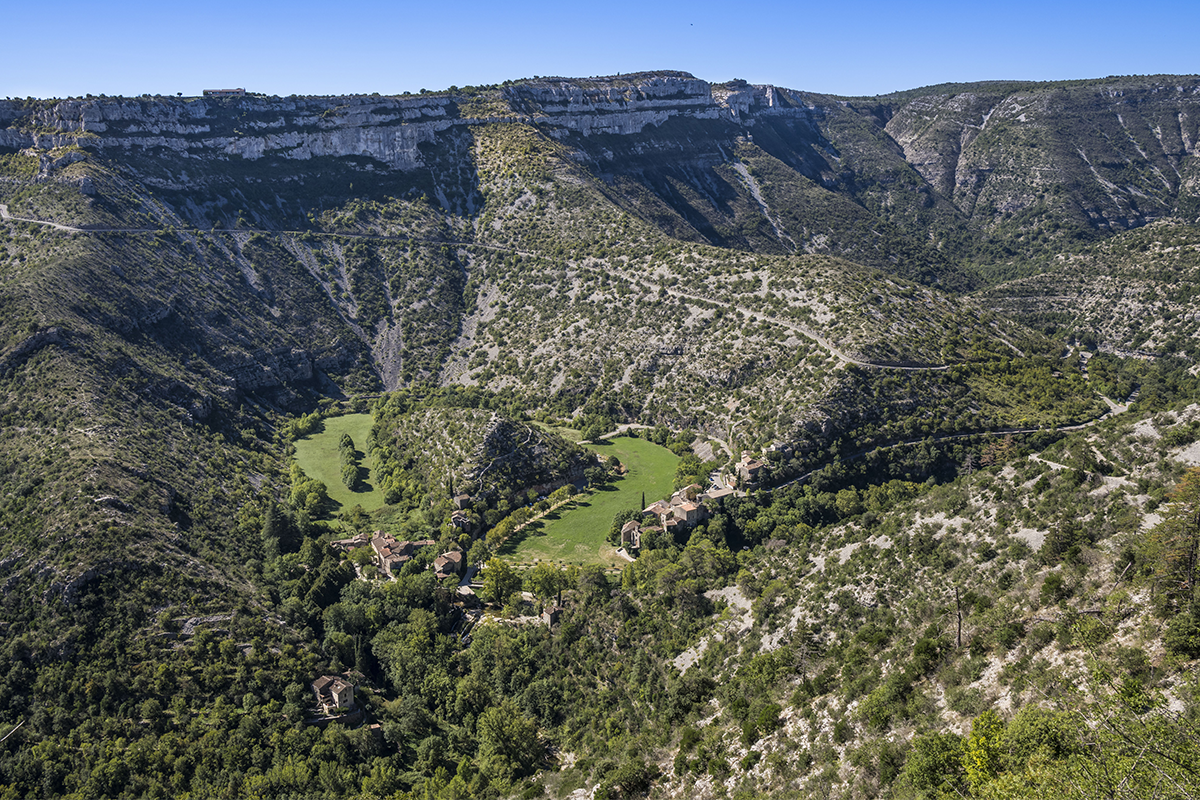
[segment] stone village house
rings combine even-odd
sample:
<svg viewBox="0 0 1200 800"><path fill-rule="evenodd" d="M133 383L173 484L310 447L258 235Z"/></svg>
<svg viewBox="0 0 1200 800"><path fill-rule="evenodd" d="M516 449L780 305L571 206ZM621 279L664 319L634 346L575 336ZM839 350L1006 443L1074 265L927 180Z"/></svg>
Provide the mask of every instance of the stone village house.
<svg viewBox="0 0 1200 800"><path fill-rule="evenodd" d="M730 489L714 489L704 493L697 483L675 492L668 500L655 501L643 510L643 520L630 520L621 529L621 546L631 550L641 549L641 533L661 530L672 536L679 530L692 527L708 519L712 515L705 501L717 501L735 493ZM658 521L656 526L646 524L651 520Z"/></svg>
<svg viewBox="0 0 1200 800"><path fill-rule="evenodd" d="M323 714L330 714L336 709L349 709L354 707L354 686L342 677L325 675L318 678L310 685L316 697L316 705Z"/></svg>

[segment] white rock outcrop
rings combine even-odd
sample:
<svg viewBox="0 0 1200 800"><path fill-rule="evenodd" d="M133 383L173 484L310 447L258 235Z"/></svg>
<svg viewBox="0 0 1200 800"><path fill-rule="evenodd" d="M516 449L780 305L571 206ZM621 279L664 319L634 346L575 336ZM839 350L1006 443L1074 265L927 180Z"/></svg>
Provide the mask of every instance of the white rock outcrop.
<svg viewBox="0 0 1200 800"><path fill-rule="evenodd" d="M388 97L272 98L252 96L234 99L162 98L89 98L28 105L20 101L0 101L0 146L50 148L73 144L95 149L166 149L188 157L237 157L253 160L268 156L302 160L320 157L365 156L402 171L422 166L420 145L435 142L448 130L460 126L519 121L546 127L553 136L632 135L677 116L703 120L726 119L750 126L756 113L813 114L784 90L769 86L716 87L685 73L657 73L645 75L584 80L547 79L525 82L498 90L511 115L479 117L461 115L462 98L451 95Z"/></svg>

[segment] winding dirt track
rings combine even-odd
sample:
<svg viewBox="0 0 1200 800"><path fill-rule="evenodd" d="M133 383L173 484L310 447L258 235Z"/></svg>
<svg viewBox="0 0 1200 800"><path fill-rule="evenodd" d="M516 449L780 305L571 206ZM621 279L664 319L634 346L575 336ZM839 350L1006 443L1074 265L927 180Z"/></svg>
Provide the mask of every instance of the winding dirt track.
<svg viewBox="0 0 1200 800"><path fill-rule="evenodd" d="M920 437L884 445L869 447L854 453L841 460L845 462L854 461L868 454L927 442L931 444L980 436L999 436L1036 433L1050 430L1069 431L1078 431L1092 427L1118 414L1123 413L1129 409L1129 404L1117 404L1108 397L1100 395L1104 402L1109 406L1109 410L1089 421L1073 425L1056 427L1006 428L944 435L933 437ZM772 490L807 481L815 474L830 464L826 463L796 478L767 490Z"/></svg>
<svg viewBox="0 0 1200 800"><path fill-rule="evenodd" d="M870 368L906 371L945 371L953 365L910 365L870 362L857 359L843 352L827 339L809 328L733 303L723 303L727 307L742 312L752 319L777 324L808 338L844 363ZM473 242L425 239L374 234L252 229L191 229L195 233L247 233L329 236L422 243L460 247L473 247L534 257L534 253L506 247ZM1002 429L917 438L865 449L843 459L851 462L870 453L927 442L935 443L985 435L999 436L1003 435L1037 433L1051 428L1007 428ZM0 204L0 220L35 224L74 234L117 233L153 233L158 228L113 228L109 227L81 228L48 221L12 216L6 204ZM1115 415L1128 411L1128 404L1118 404L1107 397L1101 396L1110 409L1093 420L1075 425L1058 427L1062 431L1074 431L1089 428ZM671 295L684 300L715 302L711 299L691 295L674 288L663 287ZM816 469L768 490L777 489L808 480L826 464ZM618 270L617 274L631 283L640 282L648 288L654 288L647 281L624 274ZM623 426L619 430L604 437L619 435L625 428L642 426ZM485 472L499 459L495 459L485 468ZM728 453L729 446L718 440Z"/></svg>
<svg viewBox="0 0 1200 800"><path fill-rule="evenodd" d="M741 312L755 320L772 323L791 330L811 340L843 363L871 368L904 371L941 371L949 369L952 365L912 365L864 361L848 355L826 338L807 327L729 302L723 302L723 306ZM303 235L340 237L478 248L532 257L538 254L513 248L474 242L430 239L375 234L281 230L269 230L242 228L234 229L181 229L193 233L234 233L299 236ZM151 233L161 228L76 227L43 220L11 216L6 205L0 203L0 220L35 224L74 234L121 233ZM721 302L685 293L674 288L662 287L671 295L684 300L711 302ZM659 288L642 279L633 278L616 270L617 274L631 283L639 282L650 289Z"/></svg>

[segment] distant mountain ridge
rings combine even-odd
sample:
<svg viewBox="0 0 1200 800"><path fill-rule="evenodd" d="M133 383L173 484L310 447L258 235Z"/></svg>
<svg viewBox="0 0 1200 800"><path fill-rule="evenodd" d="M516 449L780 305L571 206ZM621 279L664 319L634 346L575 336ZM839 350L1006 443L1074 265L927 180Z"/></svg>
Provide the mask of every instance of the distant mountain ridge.
<svg viewBox="0 0 1200 800"><path fill-rule="evenodd" d="M1200 214L1196 201L1200 78L1167 76L1046 83L989 82L932 87L873 98L842 98L738 81L715 85L679 71L590 79L539 79L465 91L397 97L357 96L334 98L115 98L0 102L0 147L47 149L72 143L103 153L171 153L188 157L304 160L323 157L369 157L382 166L407 172L429 166L430 149L444 148L468 127L501 123L532 125L569 144L577 158L601 175L634 175L710 241L715 236L656 184L655 177L686 179L686 168L734 162L733 143L745 137L801 177L849 198L889 221L975 226L991 231L1024 214L1024 227L1053 238L1055 223L1078 230L1121 230L1171 215L1193 222ZM661 157L702 133L716 148L692 141L670 165ZM710 193L718 200L743 193L739 187L718 187ZM636 137L629 148L606 139ZM165 188L178 181L147 175ZM659 171L647 170L646 156L657 159ZM703 182L692 177L692 187L703 193Z"/></svg>

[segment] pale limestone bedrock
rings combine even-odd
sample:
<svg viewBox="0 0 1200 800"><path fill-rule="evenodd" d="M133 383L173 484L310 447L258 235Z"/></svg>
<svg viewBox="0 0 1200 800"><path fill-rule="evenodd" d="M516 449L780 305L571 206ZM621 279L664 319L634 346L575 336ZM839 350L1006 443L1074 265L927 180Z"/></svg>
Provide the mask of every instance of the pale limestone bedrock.
<svg viewBox="0 0 1200 800"><path fill-rule="evenodd" d="M654 76L635 83L617 79L520 84L501 91L511 113L484 117L458 116L459 103L466 99L448 95L404 97L268 98L250 96L236 101L164 98L95 98L61 101L28 114L15 103L0 102L0 145L44 148L75 144L91 148L165 148L193 157L235 156L250 160L271 156L301 160L322 157L364 156L405 171L423 165L419 145L436 142L447 130L457 126L519 121L548 126L552 135L634 135L677 116L703 120L728 119L752 126L754 113L810 114L812 110L777 102L782 90L769 86L744 86L732 91L689 76Z"/></svg>

